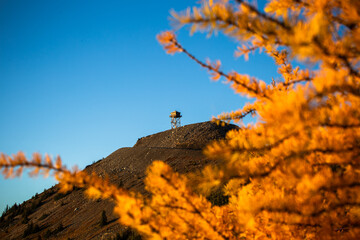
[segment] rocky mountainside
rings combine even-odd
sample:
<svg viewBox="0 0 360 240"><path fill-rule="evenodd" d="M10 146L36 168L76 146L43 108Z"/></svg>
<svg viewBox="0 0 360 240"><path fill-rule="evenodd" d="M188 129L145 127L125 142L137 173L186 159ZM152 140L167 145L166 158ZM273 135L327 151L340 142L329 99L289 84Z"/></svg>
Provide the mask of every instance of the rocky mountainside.
<svg viewBox="0 0 360 240"><path fill-rule="evenodd" d="M140 239L135 233L117 223L117 218L112 212L113 204L105 200L90 200L84 197L82 189L76 189L66 194L57 193L57 186L54 186L20 205L15 205L6 212L0 219L0 239ZM85 168L89 172L95 172L101 176L109 176L112 183L130 190L146 194L143 182L147 166L154 160L161 160L166 162L175 170L181 173L185 173L199 169L207 164L214 163L204 157L202 153L202 148L211 141L225 137L227 131L237 127L233 125L222 127L210 122L204 122L189 125L162 132L138 139L137 143L132 147L121 148L112 153L107 157Z"/></svg>

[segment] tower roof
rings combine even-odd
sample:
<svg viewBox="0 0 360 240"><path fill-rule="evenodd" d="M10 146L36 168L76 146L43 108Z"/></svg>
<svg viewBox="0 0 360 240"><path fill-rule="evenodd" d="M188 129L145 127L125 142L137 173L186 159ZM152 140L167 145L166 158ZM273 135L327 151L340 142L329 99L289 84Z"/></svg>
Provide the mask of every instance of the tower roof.
<svg viewBox="0 0 360 240"><path fill-rule="evenodd" d="M172 111L174 112L171 112L169 117L172 118L181 118L182 117L181 113L177 111Z"/></svg>

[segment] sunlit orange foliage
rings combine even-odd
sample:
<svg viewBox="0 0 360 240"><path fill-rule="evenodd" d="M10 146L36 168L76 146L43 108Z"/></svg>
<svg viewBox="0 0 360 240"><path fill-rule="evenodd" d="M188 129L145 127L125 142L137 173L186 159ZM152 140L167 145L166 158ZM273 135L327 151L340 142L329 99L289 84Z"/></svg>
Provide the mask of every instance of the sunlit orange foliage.
<svg viewBox="0 0 360 240"><path fill-rule="evenodd" d="M55 165L47 156L43 159L37 154L33 160L27 160L21 152L13 157L1 156L0 164L6 176L20 174L21 170L15 171L17 167L35 167L35 171L43 169L54 170L63 191L67 191L73 186L85 187L90 197L110 198L117 204L114 210L120 217L121 223L135 228L148 239L356 239L360 234L360 25L360 1L353 0L271 0L263 11L244 1L221 1L204 2L199 7L180 13L172 13L174 24L179 26L190 25L190 31L221 32L240 43L234 55L248 57L249 53L255 51L263 52L273 58L277 66L282 79L262 81L253 77L233 71L228 73L222 71L220 61L214 63L201 61L186 50L177 40L174 32L165 32L158 35L158 39L168 53L182 52L209 71L213 80L224 78L238 94L253 98L252 102L233 112L221 114L213 120L221 124L232 121L240 124L241 128L228 133L226 139L212 144L204 150L208 158L223 159L218 165L207 167L200 172L186 176L178 174L163 162L156 161L149 167L145 182L147 190L153 194L149 200L122 189L118 189L103 179L80 172L66 170L59 159ZM204 197L217 187L223 187L229 198L229 203L223 206L213 206ZM292 65L292 59L312 64L316 69L301 69ZM240 120L248 115L255 116L257 123L245 126Z"/></svg>

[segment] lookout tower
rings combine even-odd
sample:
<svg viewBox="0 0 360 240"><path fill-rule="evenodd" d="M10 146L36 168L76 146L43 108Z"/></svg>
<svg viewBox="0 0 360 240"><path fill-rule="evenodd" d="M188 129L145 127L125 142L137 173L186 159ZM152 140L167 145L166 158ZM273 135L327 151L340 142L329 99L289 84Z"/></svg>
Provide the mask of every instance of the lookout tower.
<svg viewBox="0 0 360 240"><path fill-rule="evenodd" d="M180 118L182 117L181 113L177 111L172 111L174 112L171 112L169 117L171 118L171 126L172 130L174 128L180 127L181 125L181 123Z"/></svg>

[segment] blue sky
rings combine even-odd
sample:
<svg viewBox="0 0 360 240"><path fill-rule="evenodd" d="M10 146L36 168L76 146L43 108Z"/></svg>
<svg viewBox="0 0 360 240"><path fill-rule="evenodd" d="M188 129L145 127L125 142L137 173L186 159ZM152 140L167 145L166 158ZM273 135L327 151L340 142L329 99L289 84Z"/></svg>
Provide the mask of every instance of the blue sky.
<svg viewBox="0 0 360 240"><path fill-rule="evenodd" d="M210 81L207 72L182 54L167 55L156 41L156 34L171 28L168 21L170 9L183 10L199 1L177 0L151 1L98 1L84 0L42 1L36 0L28 1L0 0L0 13L0 151L10 155L23 150L29 157L33 152L48 153L53 156L60 155L67 166L77 165L81 168L108 155L119 148L131 146L141 137L169 129L170 125L169 113L174 110L182 111L182 125L205 121L220 113L241 108L247 100L234 94L227 85ZM276 69L271 59L262 55L250 55L250 60L246 63L243 58L236 59L233 54L237 43L220 35L207 39L205 34L196 33L191 38L186 28L177 32L179 42L198 58L204 60L208 57L213 60L220 59L226 71L233 70L255 76L267 81L276 76ZM6 180L0 176L0 212L7 205L21 202L55 184L54 179L30 178L25 175L18 179Z"/></svg>

